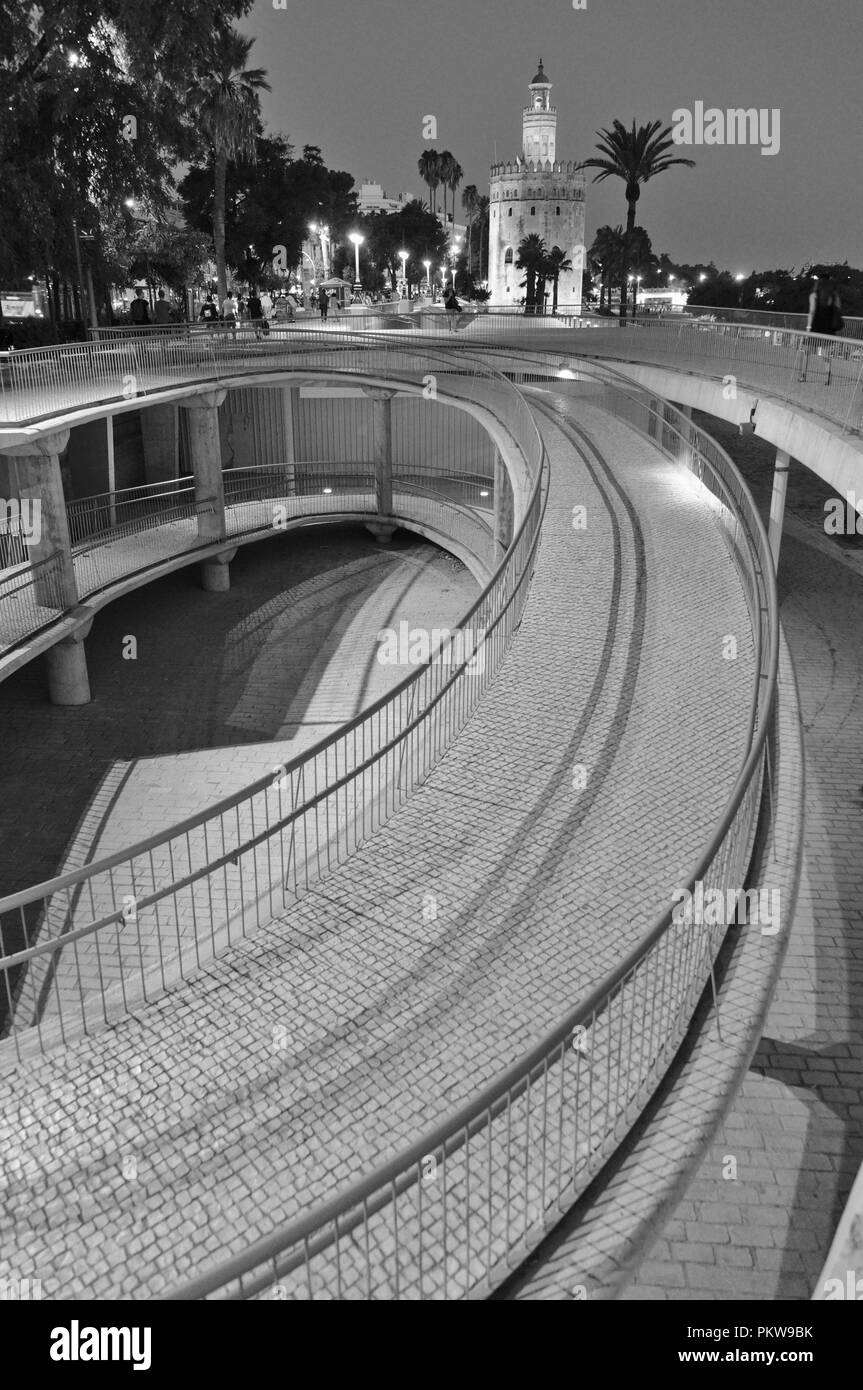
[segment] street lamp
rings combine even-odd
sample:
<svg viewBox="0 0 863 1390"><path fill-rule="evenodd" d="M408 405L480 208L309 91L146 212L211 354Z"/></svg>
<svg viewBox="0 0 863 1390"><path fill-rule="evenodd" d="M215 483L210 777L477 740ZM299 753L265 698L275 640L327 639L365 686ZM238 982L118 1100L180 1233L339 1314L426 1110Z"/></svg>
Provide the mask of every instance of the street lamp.
<svg viewBox="0 0 863 1390"><path fill-rule="evenodd" d="M365 239L363 235L357 232L352 232L348 234L348 239L353 243L355 250L355 290L361 289L360 279L359 256L359 248Z"/></svg>
<svg viewBox="0 0 863 1390"><path fill-rule="evenodd" d="M409 258L409 253L403 249L398 252L398 255L401 261L401 270L402 278L406 285L407 293L407 297L410 298L410 293L409 286L407 282L406 271L406 262Z"/></svg>
<svg viewBox="0 0 863 1390"><path fill-rule="evenodd" d="M430 278L431 264L432 264L431 260L423 260L422 264L423 264L426 270L427 289L430 294L431 292L431 282Z"/></svg>

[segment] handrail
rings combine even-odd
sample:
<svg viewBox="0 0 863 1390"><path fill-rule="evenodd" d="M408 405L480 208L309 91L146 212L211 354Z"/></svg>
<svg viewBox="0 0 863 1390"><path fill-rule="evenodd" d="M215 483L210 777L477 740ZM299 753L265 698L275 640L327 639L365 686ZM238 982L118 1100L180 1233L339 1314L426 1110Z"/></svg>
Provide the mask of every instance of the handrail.
<svg viewBox="0 0 863 1390"><path fill-rule="evenodd" d="M564 1065L571 1045L589 1023L593 1032L656 949L672 936L672 906L666 907L626 957L549 1031L481 1091L371 1173L205 1274L172 1291L167 1298L186 1301L203 1297L236 1282L239 1288L228 1297L252 1298L304 1265L310 1282L310 1260L333 1245L341 1283L340 1239L361 1224L365 1224L367 1244L369 1222L389 1201L393 1205L414 1186L421 1193L421 1162L445 1160L469 1145L472 1137L486 1125L491 1146L491 1122L505 1111L511 1123L514 1106L542 1075L547 1093L549 1065L560 1067L562 1097ZM761 716L734 785L708 845L683 881L691 893L698 881L707 879L745 800L749 799L749 822L743 834L744 851L736 856L742 884L757 812L766 742L770 730L775 700L779 637L778 604L767 536L751 495L725 452L710 440L741 487L741 500L751 513L743 530L752 559L760 558L753 577L763 588L764 607L757 603L758 621L767 624L766 671L759 660L755 687L761 703ZM555 1205L560 1211L593 1177L591 1152L577 1180L575 1163L572 1177L559 1194ZM681 423L675 431L681 440L694 434L700 445L710 437L674 408L664 402L662 414L651 412L665 423L667 410ZM714 955L724 933L709 932L700 976L712 973ZM686 1022L704 981L697 973L681 1012ZM658 1072L660 1059L677 1037L671 1036L637 1089L643 1105L651 1071ZM628 399L633 399L633 382L607 368ZM537 1243L546 1222L544 1213L528 1247ZM501 1256L505 1266L509 1259L509 1248ZM655 1074L648 1095L660 1079ZM491 1237L489 1233L489 1271L491 1267Z"/></svg>
<svg viewBox="0 0 863 1390"><path fill-rule="evenodd" d="M558 1173L555 1195L546 1201L546 1163L543 1149L540 1217L530 1219L526 1204L522 1243L536 1244L550 1209L562 1210L588 1184L596 1158L607 1151L621 1121L647 1101L708 977L723 933L711 928L696 945L691 935L678 947L670 906L660 913L637 947L548 1033L476 1096L406 1149L345 1190L169 1296L176 1298L200 1298L238 1279L240 1296L251 1296L303 1265L311 1282L311 1259L335 1247L337 1278L341 1280L340 1239L349 1230L364 1222L368 1239L370 1220L390 1205L395 1219L403 1218L397 1202L419 1203L420 1241L424 1230L420 1160L440 1155L442 1162L464 1162L470 1183L470 1145L479 1134L487 1137L490 1184L492 1147L503 1142L491 1122L506 1113L507 1133L530 1121L533 1085L542 1076L544 1113L549 1114L549 1072L559 1071L560 1111L555 1113L553 1131L573 1139L572 1175ZM670 455L663 436L667 425L682 444L696 443L698 456L713 454L730 469L728 481L714 468L714 484L728 493L720 499L743 524L742 531L751 570L751 587L745 584L758 640L761 632L754 708L760 716L737 779L708 846L685 882L691 891L697 879L718 875L742 883L759 801L764 750L774 705L778 643L778 609L767 537L750 495L726 455L699 427L664 402L661 411L650 408L651 395L609 368L591 362L578 365L608 388L661 424L658 446ZM545 506L543 462L521 524L493 579L462 621L465 628L496 585L505 580L502 611L496 613L495 631L523 603L525 580L531 571ZM572 1065L570 1042L584 1023L589 1023L595 1058L607 1063L605 1128L595 1135L593 1071L586 1096L581 1085L581 1051L575 1063L575 1118L565 1112L567 1064ZM441 653L437 653L371 709L378 714L410 688L420 693L420 713L410 712L406 729L417 731L464 677L468 662L454 663L446 689L420 684ZM476 1290L490 1278L493 1266L508 1261L515 1244L509 1233L509 1190L507 1177L507 1233L504 1245L489 1224L486 1267L481 1276L472 1271L468 1246L464 1291ZM296 823L301 763L314 761L318 804L330 791L317 792L317 759L343 737L342 729L282 769L291 789L291 812L278 823ZM636 1034L639 1057L632 1080L627 1069L621 1103L622 1053L631 1062ZM80 870L42 887L60 891L75 884ZM495 648L495 661L500 658L514 627L510 621L503 626L504 641ZM628 1023L615 1024L614 1003L628 1007ZM203 822L199 816L173 829L188 835ZM0 910L25 903L26 892L0 902ZM269 776L252 785L256 794L265 793L273 783ZM346 786L353 775L346 767L340 777L336 763L336 785ZM165 840L163 836L139 845L141 856ZM349 734L371 713L366 710L346 727ZM438 748L441 722L432 725L431 743ZM122 856L101 862L113 870L124 860ZM405 745L405 726L393 738ZM29 951L45 955L48 943ZM578 1107L582 1100L587 1107L587 1122ZM224 850L219 865L230 859L230 850ZM587 1136L579 1155L578 1135ZM659 1026L654 1037L654 1014L658 1014ZM415 1204L406 1214L416 1221ZM247 845L230 847L241 855ZM122 921L117 912L105 922ZM517 1107L527 1105L527 1120ZM739 565L746 556L735 550ZM234 808L221 802L218 811ZM504 1166L509 1173L509 1147ZM732 480L740 497L729 488Z"/></svg>
<svg viewBox="0 0 863 1390"><path fill-rule="evenodd" d="M100 878L113 882L113 870L147 859L155 848L188 839L194 831L205 830L209 822L247 803L253 807L255 798L273 788L272 774L261 777L237 793L165 830L143 838L132 846L0 899L0 969L5 980L8 1006L14 1014L8 971L52 950L63 949L65 931L50 943L30 946L22 909L35 904L52 902L54 898ZM484 607L518 558L520 564L529 526L538 526L537 505L540 495L544 453L538 430L519 392L492 368L461 356L457 365L461 371L472 368L482 378L504 388L509 406L509 419L501 422L519 434L526 464L532 468L534 479L528 504L509 549L494 570L494 574L461 623L462 629ZM329 750L336 750L336 762L351 735L362 726L372 727L373 720L401 708L403 696L420 685L437 663L458 666L448 660L455 641L451 635L428 661L411 672L391 690L338 729L282 767L280 782L301 782L307 768L312 767L316 780L318 763L322 758L326 769ZM27 948L6 957L2 942L2 913L21 912ZM454 364L449 354L423 353L423 367L435 361L452 371ZM116 910L106 920L126 920ZM477 522L487 532L487 521L478 515ZM491 402L482 402L493 416L496 412ZM470 659L468 655L457 669L463 670ZM242 854L242 847L235 847L235 853ZM402 728L402 739L409 731ZM452 499L446 498L447 505L452 506ZM170 888L156 898L172 892ZM17 1045L17 1030L12 1033Z"/></svg>

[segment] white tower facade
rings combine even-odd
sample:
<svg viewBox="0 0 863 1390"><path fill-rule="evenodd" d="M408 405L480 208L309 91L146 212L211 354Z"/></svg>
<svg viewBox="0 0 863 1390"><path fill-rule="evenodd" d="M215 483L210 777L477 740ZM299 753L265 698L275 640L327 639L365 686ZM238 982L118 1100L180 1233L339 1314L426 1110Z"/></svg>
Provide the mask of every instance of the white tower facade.
<svg viewBox="0 0 863 1390"><path fill-rule="evenodd" d="M516 307L526 294L521 284L526 274L515 266L520 241L533 232L543 239L548 251L558 248L571 263L571 269L559 273L557 305L571 311L580 309L585 258L585 175L577 171L578 161L560 161L557 157L556 139L557 109L550 102L551 84L541 63L530 85L530 103L523 108L522 153L513 161L493 164L490 174L489 279L492 306ZM552 285L548 282L548 307L550 312Z"/></svg>

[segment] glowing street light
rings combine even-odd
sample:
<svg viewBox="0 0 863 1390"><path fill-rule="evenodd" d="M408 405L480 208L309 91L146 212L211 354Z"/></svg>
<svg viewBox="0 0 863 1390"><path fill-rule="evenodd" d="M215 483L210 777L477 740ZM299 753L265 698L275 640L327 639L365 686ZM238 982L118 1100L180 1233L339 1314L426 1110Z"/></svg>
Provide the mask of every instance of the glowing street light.
<svg viewBox="0 0 863 1390"><path fill-rule="evenodd" d="M355 288L360 289L359 247L365 240L363 235L357 232L352 232L348 234L348 239L353 243L355 251Z"/></svg>
<svg viewBox="0 0 863 1390"><path fill-rule="evenodd" d="M431 290L431 284L430 275L432 262L429 260L423 260L422 264L423 264L426 270L426 274L427 288L430 293Z"/></svg>
<svg viewBox="0 0 863 1390"><path fill-rule="evenodd" d="M402 278L407 286L406 267L406 262L409 258L409 254L404 248L397 253L401 261L401 272ZM410 297L409 284L407 288L408 297Z"/></svg>

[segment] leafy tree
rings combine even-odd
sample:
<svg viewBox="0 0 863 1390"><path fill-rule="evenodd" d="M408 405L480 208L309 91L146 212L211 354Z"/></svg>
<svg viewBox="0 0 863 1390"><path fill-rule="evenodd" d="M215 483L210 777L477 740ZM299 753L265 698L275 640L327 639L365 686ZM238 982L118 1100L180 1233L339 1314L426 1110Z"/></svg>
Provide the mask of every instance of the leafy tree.
<svg viewBox="0 0 863 1390"><path fill-rule="evenodd" d="M90 0L50 0L22 5L20 0L0 0L0 177L4 193L0 206L0 278L9 283L40 272L54 282L57 308L60 279L76 279L73 220L90 240L83 248L98 281L109 275L108 246L101 224L112 222L129 195L164 210L170 203L173 188L172 167L194 151L197 134L187 108L189 79L203 67L215 26L247 13L252 0L184 0L182 7L166 6L163 0L110 0L98 7Z"/></svg>
<svg viewBox="0 0 863 1390"><path fill-rule="evenodd" d="M263 69L247 69L246 63L254 41L227 27L217 33L206 69L198 78L193 88L192 99L204 138L212 150L214 170L213 226L219 301L227 295L225 235L226 183L228 163L240 159L254 159L256 135L259 128L259 92L270 89Z"/></svg>
<svg viewBox="0 0 863 1390"><path fill-rule="evenodd" d="M629 242L634 230L637 204L640 198L640 186L674 165L694 166L695 161L678 157L670 157L666 152L674 146L670 127L656 121L637 127L634 119L630 131L618 120L614 120L612 130L598 131L600 157L594 157L582 162L579 168L596 168L601 171L593 177L596 183L612 176L619 177L624 181L627 206L627 220L625 234L627 245L621 275L621 319L626 316L627 275L630 269Z"/></svg>
<svg viewBox="0 0 863 1390"><path fill-rule="evenodd" d="M600 274L600 312L604 312L606 307L606 296L612 284L620 282L625 258L625 239L622 226L613 227L607 224L598 228L588 253L588 261Z"/></svg>

